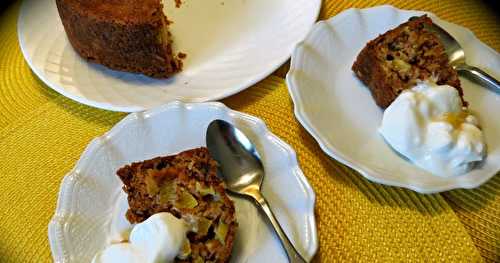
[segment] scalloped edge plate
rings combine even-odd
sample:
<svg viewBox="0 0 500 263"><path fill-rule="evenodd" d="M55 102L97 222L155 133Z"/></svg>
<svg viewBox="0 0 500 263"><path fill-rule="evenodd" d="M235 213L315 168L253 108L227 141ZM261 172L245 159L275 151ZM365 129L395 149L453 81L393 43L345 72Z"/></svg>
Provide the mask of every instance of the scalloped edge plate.
<svg viewBox="0 0 500 263"><path fill-rule="evenodd" d="M321 7L321 0L282 0L269 2L265 0L253 1L234 0L214 1L187 1L179 8L175 8L173 0L165 1L169 20L175 21L171 26L175 49L188 55L184 62L184 70L171 78L158 80L141 75L111 70L103 66L86 62L74 51L68 41L58 14L54 0L24 0L21 7L18 22L18 38L23 56L35 74L50 87L64 96L90 106L114 111L133 112L149 109L176 100L188 102L203 102L221 99L237 93L249 87L268 76L289 59L294 46L302 40L316 21Z"/></svg>
<svg viewBox="0 0 500 263"><path fill-rule="evenodd" d="M434 193L459 188L474 188L487 181L500 170L500 125L492 118L487 119L488 113L500 111L500 96L461 77L466 99L470 102L472 110L477 112L484 130L488 147L488 155L485 162L479 167L466 174L454 177L438 177L420 169L401 158L386 145L377 130L383 113L375 104L368 89L355 77L350 68L360 50L370 40L405 21L412 16L426 13L438 24L450 32L461 43L467 55L467 60L470 64L479 66L494 76L500 76L500 59L498 53L481 42L467 29L440 19L432 13L420 11L400 10L387 5L364 9L349 9L328 20L318 22L309 33L305 40L297 45L292 55L291 66L286 78L287 87L294 103L294 113L299 122L315 139L327 155L352 168L369 180L383 184L408 188L421 193Z"/></svg>
<svg viewBox="0 0 500 263"><path fill-rule="evenodd" d="M295 152L291 147L269 131L263 121L255 117L232 110L220 103L189 103L173 102L157 108L143 112L130 114L103 135L94 139L87 147L74 168L64 178L61 184L56 211L48 227L49 241L54 261L59 263L66 262L89 262L97 251L103 249L112 237L117 217L123 218L127 206L125 194L121 191L122 184L114 173L120 167L128 163L163 155L172 154L188 149L205 145L205 131L212 119L223 119L232 123L245 132L256 145L262 157L266 173L263 185L263 191L285 231L304 257L310 260L318 250L318 244L314 211L315 195L298 164ZM279 241L251 201L230 196L235 201L239 225L231 262L287 262L286 255Z"/></svg>

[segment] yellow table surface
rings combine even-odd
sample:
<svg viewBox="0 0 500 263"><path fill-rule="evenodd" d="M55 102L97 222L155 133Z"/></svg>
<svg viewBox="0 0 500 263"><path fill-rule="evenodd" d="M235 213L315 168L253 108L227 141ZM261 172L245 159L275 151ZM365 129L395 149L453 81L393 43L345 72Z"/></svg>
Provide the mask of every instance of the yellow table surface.
<svg viewBox="0 0 500 263"><path fill-rule="evenodd" d="M473 190L455 190L440 194L422 195L408 190L371 183L352 170L327 157L303 128L298 124L293 115L293 106L286 89L283 77L287 69L285 65L269 77L245 91L223 100L229 107L262 118L273 132L290 144L296 151L303 171L317 194L315 209L320 246L314 262L352 261L372 262L431 261L463 262L500 261L500 179L498 175L482 186ZM68 99L51 90L32 73L23 58L19 48L16 27L19 5L17 0L1 13L0 23L0 262L51 262L47 233L47 225L55 209L57 195L62 178L74 165L80 154L91 139L102 134L126 115L102 110L82 105ZM341 1L325 0L319 19L325 19L351 7L365 7L383 4L391 4L399 8L431 11L444 19L471 29L482 41L496 50L500 49L500 17L482 1L452 0L430 1L426 0L362 1Z"/></svg>

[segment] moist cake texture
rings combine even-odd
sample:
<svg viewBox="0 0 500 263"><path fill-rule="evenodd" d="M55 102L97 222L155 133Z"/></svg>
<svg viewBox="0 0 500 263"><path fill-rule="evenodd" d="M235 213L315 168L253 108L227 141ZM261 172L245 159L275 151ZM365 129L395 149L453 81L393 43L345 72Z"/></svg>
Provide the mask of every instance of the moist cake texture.
<svg viewBox="0 0 500 263"><path fill-rule="evenodd" d="M430 80L435 82L439 85L449 85L456 88L463 100L463 93L457 73L449 64L449 60L444 48L438 37L425 28L425 24L431 25L433 21L425 15L413 20L406 22L368 42L359 54L352 68L357 77L368 86L377 105L384 109L390 105L403 90L414 87L418 81Z"/></svg>
<svg viewBox="0 0 500 263"><path fill-rule="evenodd" d="M188 242L184 245L180 254L174 262L215 262L220 263L229 261L237 227L234 204L227 196L223 183L217 176L217 162L210 157L207 148L198 148L179 153L173 156L159 157L141 162L136 162L119 169L117 174L124 184L123 189L128 196L129 209L125 217L132 223L140 223L155 213L168 212L179 218L184 219L192 228L187 234Z"/></svg>
<svg viewBox="0 0 500 263"><path fill-rule="evenodd" d="M86 60L107 66L112 69L143 74L158 78L166 78L182 70L182 63L179 57L172 52L172 39L168 29L169 22L163 12L163 4L158 0L56 0L58 11L69 41L77 53Z"/></svg>

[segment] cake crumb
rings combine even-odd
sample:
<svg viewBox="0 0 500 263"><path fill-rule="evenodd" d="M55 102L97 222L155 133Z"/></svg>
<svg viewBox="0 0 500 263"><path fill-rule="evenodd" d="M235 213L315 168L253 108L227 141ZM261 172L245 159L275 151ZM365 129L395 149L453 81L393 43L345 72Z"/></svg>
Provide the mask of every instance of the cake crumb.
<svg viewBox="0 0 500 263"><path fill-rule="evenodd" d="M185 59L187 56L188 55L182 52L179 52L178 54L178 58L181 59Z"/></svg>

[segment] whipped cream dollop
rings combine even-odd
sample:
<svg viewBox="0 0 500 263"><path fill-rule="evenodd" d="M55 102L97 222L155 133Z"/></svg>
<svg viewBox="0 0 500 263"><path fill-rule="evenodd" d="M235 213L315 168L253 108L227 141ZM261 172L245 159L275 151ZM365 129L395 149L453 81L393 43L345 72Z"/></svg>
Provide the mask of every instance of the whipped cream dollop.
<svg viewBox="0 0 500 263"><path fill-rule="evenodd" d="M462 174L470 170L479 161L484 159L486 152L486 148L483 134L479 127L478 120L464 108L458 92L455 88L447 85L439 85L428 82L421 82L411 89L402 92L392 104L385 110L379 131L390 146L418 166L436 175L445 177Z"/></svg>
<svg viewBox="0 0 500 263"><path fill-rule="evenodd" d="M168 212L158 213L153 215L143 222L135 225L130 233L129 242L113 244L95 255L92 263L108 263L112 262L129 263L159 263L172 262L179 252L185 239L188 228L186 224L182 219L178 219Z"/></svg>

